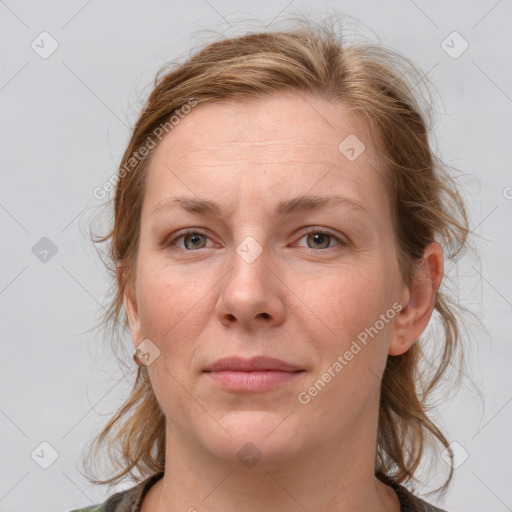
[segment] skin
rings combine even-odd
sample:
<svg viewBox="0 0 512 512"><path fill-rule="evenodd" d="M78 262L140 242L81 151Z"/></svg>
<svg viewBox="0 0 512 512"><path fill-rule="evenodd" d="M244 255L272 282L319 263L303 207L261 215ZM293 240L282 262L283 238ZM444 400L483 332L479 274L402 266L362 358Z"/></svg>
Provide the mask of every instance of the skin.
<svg viewBox="0 0 512 512"><path fill-rule="evenodd" d="M154 150L146 184L135 285L125 290L125 302L134 346L149 338L161 353L148 367L151 383L167 420L165 477L152 487L143 502L142 511L304 511L400 511L396 493L374 477L380 385L388 354L406 353L428 324L443 271L442 251L438 244L429 245L410 287L402 281L398 265L389 200L378 155L368 129L348 108L309 96L281 93L242 102L225 101L198 105ZM267 392L235 393L218 388L203 371L204 367L227 355L253 356L264 355L284 360L305 370L300 376ZM402 308L307 405L302 405L297 399L342 355L361 332L372 325L397 302ZM304 195L338 194L360 205L361 209L343 204L278 217L271 215L276 202ZM212 201L222 208L221 216L187 211L178 206L151 214L160 202L180 195ZM355 161L349 161L337 147L350 134L355 134L367 147ZM247 237L255 238L263 252L250 264L235 251ZM236 455L248 441L255 445L262 457L251 467L243 465ZM185 228L194 228L206 236L179 238L172 243L172 237ZM308 233L325 233L319 241Z"/></svg>

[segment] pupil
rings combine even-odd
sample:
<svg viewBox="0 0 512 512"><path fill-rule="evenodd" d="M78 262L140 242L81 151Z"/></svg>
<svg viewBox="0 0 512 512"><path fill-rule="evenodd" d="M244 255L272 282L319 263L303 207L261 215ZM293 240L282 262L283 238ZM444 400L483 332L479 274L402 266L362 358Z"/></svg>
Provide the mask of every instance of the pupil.
<svg viewBox="0 0 512 512"><path fill-rule="evenodd" d="M325 244L326 237L327 236L321 233L312 234L314 243L321 245Z"/></svg>
<svg viewBox="0 0 512 512"><path fill-rule="evenodd" d="M202 236L196 233L197 234L192 234L187 237L189 241L192 245L190 246L197 247L201 244L201 239L199 238Z"/></svg>

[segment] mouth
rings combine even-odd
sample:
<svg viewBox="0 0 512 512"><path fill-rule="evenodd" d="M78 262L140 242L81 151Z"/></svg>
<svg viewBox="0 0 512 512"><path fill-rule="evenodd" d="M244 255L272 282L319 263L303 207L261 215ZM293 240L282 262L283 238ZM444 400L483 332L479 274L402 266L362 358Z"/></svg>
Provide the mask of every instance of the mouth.
<svg viewBox="0 0 512 512"><path fill-rule="evenodd" d="M248 392L261 392L269 390L278 386L296 379L306 371L294 365L278 359L261 356L250 359L245 359L238 357L229 357L221 359L206 368L203 372L211 379L213 383L226 390L239 393Z"/></svg>

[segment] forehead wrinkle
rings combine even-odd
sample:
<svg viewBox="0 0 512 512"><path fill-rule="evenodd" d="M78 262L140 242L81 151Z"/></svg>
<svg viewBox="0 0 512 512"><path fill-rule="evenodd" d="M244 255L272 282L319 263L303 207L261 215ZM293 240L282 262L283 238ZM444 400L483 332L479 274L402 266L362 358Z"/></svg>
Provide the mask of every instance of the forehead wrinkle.
<svg viewBox="0 0 512 512"><path fill-rule="evenodd" d="M327 195L323 196L301 196L281 201L275 205L272 210L272 214L276 217L282 217L300 211L318 209L330 206L343 205L356 212L368 213L364 207L351 199L340 196L332 195ZM174 208L178 206L192 213L210 214L219 217L222 215L222 209L219 204L209 200L183 196L179 196L160 201L150 215L153 215L163 210Z"/></svg>
<svg viewBox="0 0 512 512"><path fill-rule="evenodd" d="M317 148L320 154L325 154L325 149L331 149L334 158L340 155L336 144L317 144L313 143L309 144L300 144L292 143L288 144L274 140L257 143L233 142L223 142L217 145L203 145L190 151L186 149L186 144L180 145L182 150L174 151L171 145L167 150L162 158L166 158L173 163L179 163L193 161L203 153L210 155L214 155L216 160L223 156L222 150L238 149L241 152L248 152L252 149L258 150L263 149L268 151L262 151L262 156L266 153L274 154L282 159L290 159L284 154L289 150L293 150ZM300 154L293 154L294 159L305 161L318 162L318 158L310 154ZM236 154L235 150L231 153Z"/></svg>

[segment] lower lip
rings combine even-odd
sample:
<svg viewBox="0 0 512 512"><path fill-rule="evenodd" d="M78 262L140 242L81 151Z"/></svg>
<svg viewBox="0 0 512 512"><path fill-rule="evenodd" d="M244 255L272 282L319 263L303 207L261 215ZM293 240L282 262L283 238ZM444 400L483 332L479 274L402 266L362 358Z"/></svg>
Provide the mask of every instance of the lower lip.
<svg viewBox="0 0 512 512"><path fill-rule="evenodd" d="M266 371L253 371L249 372L241 371L218 371L214 372L207 372L211 379L219 386L228 390L238 392L260 392L268 390L297 378L302 372Z"/></svg>

